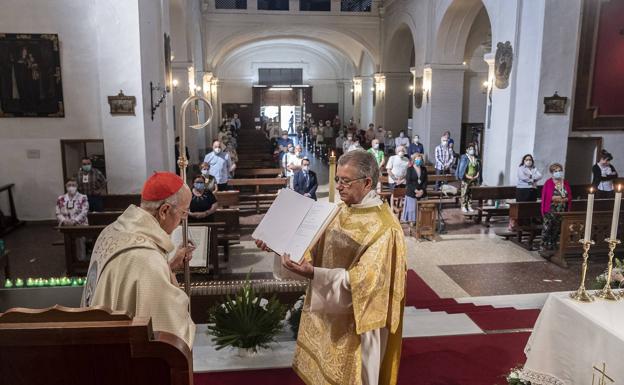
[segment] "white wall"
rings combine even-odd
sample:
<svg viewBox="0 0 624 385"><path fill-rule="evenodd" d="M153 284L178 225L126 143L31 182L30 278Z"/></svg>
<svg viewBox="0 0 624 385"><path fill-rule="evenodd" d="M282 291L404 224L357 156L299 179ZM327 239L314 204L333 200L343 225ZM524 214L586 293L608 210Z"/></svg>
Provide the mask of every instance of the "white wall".
<svg viewBox="0 0 624 385"><path fill-rule="evenodd" d="M3 5L0 21L4 33L55 33L59 34L65 114L65 118L14 118L1 120L0 141L0 181L15 184L17 210L21 219L30 220L50 219L54 217L54 201L63 189L60 139L104 139L109 193L135 193L140 191L147 172L145 117L149 110L144 101L146 95L149 100L149 80L142 77L142 62L162 62L163 51L155 46L141 58L141 38L139 28L139 0L94 1L72 0L51 0L43 2L34 0L22 0ZM136 116L110 116L107 96L115 95L120 91L137 98ZM153 23L148 22L141 26L144 36L152 36L162 48L162 36ZM166 164L161 141L149 149L158 156L152 158L158 168ZM26 152L30 149L40 150L40 159L26 159ZM158 127L152 126L157 133L166 122L161 120Z"/></svg>

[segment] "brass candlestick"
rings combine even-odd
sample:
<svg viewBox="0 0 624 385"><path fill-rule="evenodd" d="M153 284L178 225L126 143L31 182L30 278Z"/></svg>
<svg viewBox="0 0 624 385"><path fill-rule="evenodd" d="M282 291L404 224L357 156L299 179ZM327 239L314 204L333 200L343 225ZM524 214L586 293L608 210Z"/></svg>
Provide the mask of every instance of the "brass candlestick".
<svg viewBox="0 0 624 385"><path fill-rule="evenodd" d="M606 283L604 287L600 292L596 294L596 297L606 300L617 301L622 297L611 289L611 276L613 268L613 263L614 251L618 244L620 244L620 240L608 238L604 240L609 244L607 279Z"/></svg>
<svg viewBox="0 0 624 385"><path fill-rule="evenodd" d="M591 302L595 299L593 295L589 294L586 290L585 286L585 282L588 264L589 248L595 243L591 240L582 239L578 241L583 245L583 260L580 286L576 292L570 293L570 297L576 301L585 302Z"/></svg>

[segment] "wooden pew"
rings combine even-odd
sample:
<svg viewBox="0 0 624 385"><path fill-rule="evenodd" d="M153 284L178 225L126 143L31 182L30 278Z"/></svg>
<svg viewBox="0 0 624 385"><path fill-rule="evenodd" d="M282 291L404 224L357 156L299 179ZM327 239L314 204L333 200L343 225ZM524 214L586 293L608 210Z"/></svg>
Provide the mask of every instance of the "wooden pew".
<svg viewBox="0 0 624 385"><path fill-rule="evenodd" d="M153 331L150 318L137 318L132 319L124 313L111 311L104 308L70 308L56 306L45 309L14 308L0 315L0 384L59 384L63 383L80 384L151 385L188 385L193 383L192 353L184 341L175 335L160 331Z"/></svg>
<svg viewBox="0 0 624 385"><path fill-rule="evenodd" d="M582 254L582 246L579 241L584 235L585 211L574 211L570 212L565 212L560 214L562 219L561 226L561 231L558 249L550 259L550 261L559 266L566 268L568 267L567 259L572 256L579 258ZM592 240L596 243L590 248L590 253L593 257L597 255L606 255L608 252L608 245L604 240L609 237L613 212L611 207L611 211L594 211L592 225ZM620 220L618 228L618 236L620 240L624 234L624 223ZM624 250L624 244L619 244L615 250L616 254L621 254ZM624 210L620 214L621 218Z"/></svg>
<svg viewBox="0 0 624 385"><path fill-rule="evenodd" d="M227 208L236 208L240 206L240 191L236 190L231 190L227 191L218 191L214 193L216 199L220 207Z"/></svg>
<svg viewBox="0 0 624 385"><path fill-rule="evenodd" d="M87 217L89 225L108 225L114 222L124 211L103 211L101 212L89 212Z"/></svg>
<svg viewBox="0 0 624 385"><path fill-rule="evenodd" d="M103 202L103 211L123 211L133 204L139 207L141 200L140 194L117 194L113 195L106 195L102 196Z"/></svg>
<svg viewBox="0 0 624 385"><path fill-rule="evenodd" d="M232 208L228 209L218 209L215 214L215 222L224 223L224 227L222 231L218 231L217 237L219 245L224 246L224 258L227 263L229 260L230 250L229 246L233 243L239 243L241 234L240 221L240 212L238 208Z"/></svg>
<svg viewBox="0 0 624 385"><path fill-rule="evenodd" d="M511 199L515 199L516 195L516 186L476 186L471 188L472 197L473 201L477 201L477 213L474 217L475 223L482 223L489 227L491 218L495 216L509 216L509 207L484 206L484 202L490 200L498 200L498 201ZM485 223L483 223L483 219L484 215L486 219Z"/></svg>
<svg viewBox="0 0 624 385"><path fill-rule="evenodd" d="M14 184L8 184L0 187L0 193L6 192L8 195L9 214L7 217L0 209L0 236L6 235L26 223L23 221L19 220L15 206L14 202L13 193Z"/></svg>
<svg viewBox="0 0 624 385"><path fill-rule="evenodd" d="M242 169L236 171L236 178L248 178L269 177L279 177L282 173L283 170L280 168L258 168L254 169Z"/></svg>
<svg viewBox="0 0 624 385"><path fill-rule="evenodd" d="M271 161L275 160L273 154L269 151L260 151L262 152L254 151L243 151L238 153L239 162L241 160L245 160L245 161L249 160L254 161L260 160L261 161Z"/></svg>
<svg viewBox="0 0 624 385"><path fill-rule="evenodd" d="M232 179L228 180L228 186L236 187L240 190L247 188L251 188L252 192L247 192L241 191L241 196L240 194L241 201L255 201L256 212L259 213L261 202L273 202L277 196L277 190L287 186L287 178L242 178L240 179Z"/></svg>
<svg viewBox="0 0 624 385"><path fill-rule="evenodd" d="M243 169L271 168L275 168L279 164L274 160L242 160L238 159L240 160L236 163L236 173Z"/></svg>
<svg viewBox="0 0 624 385"><path fill-rule="evenodd" d="M87 255L87 260L83 261L78 259L78 251L76 248L76 240L83 237L95 243L96 239L108 224L104 225L74 226L64 226L56 227L63 235L64 239L66 266L67 276L74 276L86 273L88 268L90 255ZM219 267L219 259L217 246L218 242L217 234L219 229L226 229L226 222L213 222L203 223L190 223L189 226L206 226L210 228L209 236L210 242L208 242L208 264L212 263L214 267L213 275L217 275Z"/></svg>

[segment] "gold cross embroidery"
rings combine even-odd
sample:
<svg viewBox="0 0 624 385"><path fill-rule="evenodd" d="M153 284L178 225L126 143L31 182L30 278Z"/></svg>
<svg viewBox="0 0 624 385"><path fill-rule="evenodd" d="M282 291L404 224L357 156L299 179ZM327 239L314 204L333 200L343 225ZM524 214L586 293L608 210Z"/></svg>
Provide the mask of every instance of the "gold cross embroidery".
<svg viewBox="0 0 624 385"><path fill-rule="evenodd" d="M592 385L607 385L607 379L610 383L614 383L615 381L610 377L606 374L606 365L603 361L602 369L600 369L595 366L593 366L592 382ZM595 382L596 378L596 371L602 377L598 378L598 382Z"/></svg>

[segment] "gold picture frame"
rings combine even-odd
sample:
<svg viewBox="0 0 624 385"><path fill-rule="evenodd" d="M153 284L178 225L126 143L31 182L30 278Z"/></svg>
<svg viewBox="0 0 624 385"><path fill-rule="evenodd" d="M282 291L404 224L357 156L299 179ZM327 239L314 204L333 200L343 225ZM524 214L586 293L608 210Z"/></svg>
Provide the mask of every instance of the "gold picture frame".
<svg viewBox="0 0 624 385"><path fill-rule="evenodd" d="M110 107L110 111L111 115L133 116L135 115L136 97L134 96L128 96L124 95L122 90L120 90L119 94L115 96L108 96L108 102Z"/></svg>

